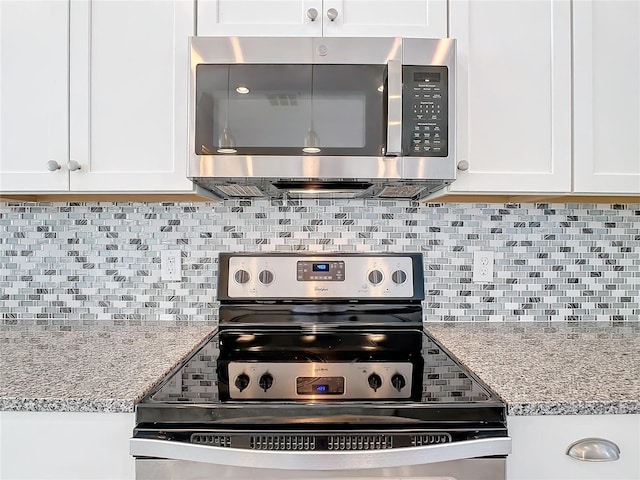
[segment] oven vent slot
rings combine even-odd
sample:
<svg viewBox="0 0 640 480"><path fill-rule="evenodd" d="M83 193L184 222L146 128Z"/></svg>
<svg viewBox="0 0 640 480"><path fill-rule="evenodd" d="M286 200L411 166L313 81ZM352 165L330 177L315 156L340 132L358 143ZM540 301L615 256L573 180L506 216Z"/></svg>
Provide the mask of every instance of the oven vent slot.
<svg viewBox="0 0 640 480"><path fill-rule="evenodd" d="M195 433L191 435L191 443L201 444L214 446L225 447L231 447L231 438L230 436L210 434Z"/></svg>
<svg viewBox="0 0 640 480"><path fill-rule="evenodd" d="M411 440L411 446L421 446L437 444L450 443L452 440L450 434L446 433L431 433L433 434L416 435L412 435Z"/></svg>
<svg viewBox="0 0 640 480"><path fill-rule="evenodd" d="M328 437L327 450L376 450L393 448L393 440L391 436L379 435L351 435L347 436L332 436Z"/></svg>
<svg viewBox="0 0 640 480"><path fill-rule="evenodd" d="M288 451L293 450L304 451L316 449L316 439L312 436L288 435L278 435L268 436L252 436L250 442L250 448L257 450L284 450Z"/></svg>

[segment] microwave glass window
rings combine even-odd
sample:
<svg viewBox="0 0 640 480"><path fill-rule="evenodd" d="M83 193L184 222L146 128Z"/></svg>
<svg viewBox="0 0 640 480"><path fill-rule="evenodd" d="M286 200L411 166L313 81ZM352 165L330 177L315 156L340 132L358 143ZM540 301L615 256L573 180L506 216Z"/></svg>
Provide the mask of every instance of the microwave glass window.
<svg viewBox="0 0 640 480"><path fill-rule="evenodd" d="M327 155L378 156L384 153L386 142L386 65L212 65L206 64L197 66L196 83L195 150L197 154L284 155L308 154Z"/></svg>

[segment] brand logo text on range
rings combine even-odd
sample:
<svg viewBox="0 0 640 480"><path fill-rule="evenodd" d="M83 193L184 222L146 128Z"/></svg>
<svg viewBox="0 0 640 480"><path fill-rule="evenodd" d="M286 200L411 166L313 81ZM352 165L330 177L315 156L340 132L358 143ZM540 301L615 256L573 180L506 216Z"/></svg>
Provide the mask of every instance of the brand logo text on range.
<svg viewBox="0 0 640 480"><path fill-rule="evenodd" d="M314 286L314 291L320 293L329 291L327 287L320 287L316 286L315 288Z"/></svg>

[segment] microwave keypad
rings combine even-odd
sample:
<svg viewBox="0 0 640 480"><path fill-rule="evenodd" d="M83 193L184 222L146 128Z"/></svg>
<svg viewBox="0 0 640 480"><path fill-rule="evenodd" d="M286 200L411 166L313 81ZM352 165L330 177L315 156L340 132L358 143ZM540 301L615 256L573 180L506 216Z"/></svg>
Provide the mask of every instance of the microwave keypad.
<svg viewBox="0 0 640 480"><path fill-rule="evenodd" d="M448 153L448 71L446 66L403 66L403 151L406 155L413 156L446 157Z"/></svg>

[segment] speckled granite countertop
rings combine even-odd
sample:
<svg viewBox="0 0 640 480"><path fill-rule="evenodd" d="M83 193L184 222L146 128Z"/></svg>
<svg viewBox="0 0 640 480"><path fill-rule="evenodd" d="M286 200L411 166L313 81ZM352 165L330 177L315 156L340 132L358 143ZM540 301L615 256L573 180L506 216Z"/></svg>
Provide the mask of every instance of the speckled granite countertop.
<svg viewBox="0 0 640 480"><path fill-rule="evenodd" d="M0 411L133 412L136 403L174 366L200 343L214 329L211 324L198 326L154 327L153 329L140 327L119 327L112 331L0 331Z"/></svg>
<svg viewBox="0 0 640 480"><path fill-rule="evenodd" d="M426 324L426 330L506 401L510 415L547 415L640 413L640 322L619 325L601 324L576 324L486 323ZM0 331L0 410L40 411L133 412L136 404L150 388L211 333L212 325L164 327L120 327L107 331Z"/></svg>
<svg viewBox="0 0 640 480"><path fill-rule="evenodd" d="M509 415L555 415L640 413L640 322L613 325L596 323L565 324L561 323L536 324L532 323L496 324L489 323L427 324L426 329L430 334L506 401Z"/></svg>

